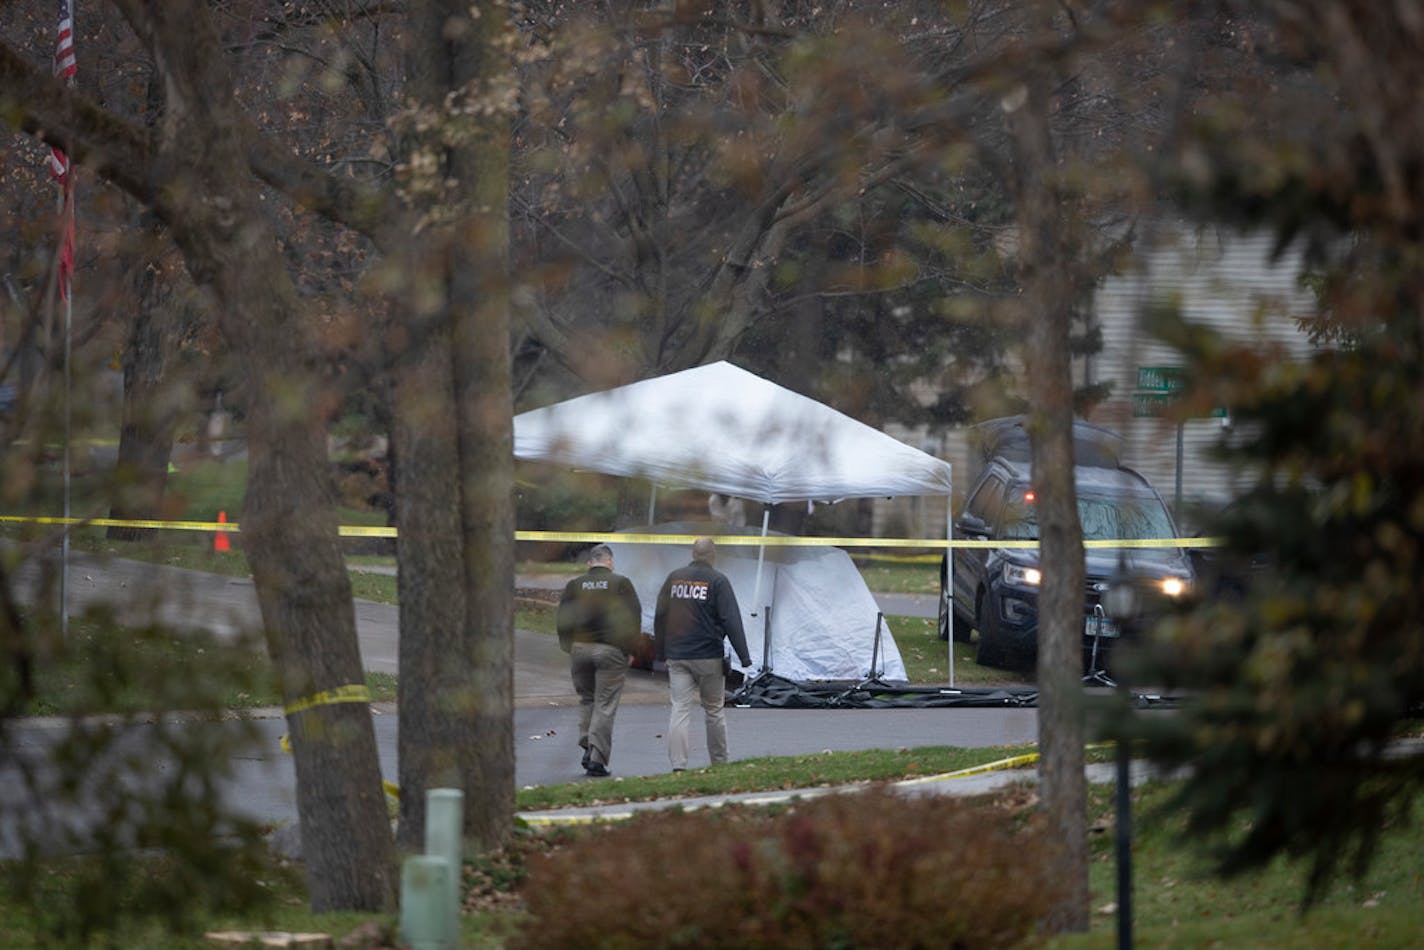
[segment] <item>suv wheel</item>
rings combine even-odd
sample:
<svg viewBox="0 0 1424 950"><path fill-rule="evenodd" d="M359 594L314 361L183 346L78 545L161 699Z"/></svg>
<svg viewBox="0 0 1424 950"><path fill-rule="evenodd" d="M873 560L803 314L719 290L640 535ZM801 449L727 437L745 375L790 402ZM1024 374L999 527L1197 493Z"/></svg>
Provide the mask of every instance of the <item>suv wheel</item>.
<svg viewBox="0 0 1424 950"><path fill-rule="evenodd" d="M997 643L993 624L986 619L987 610L984 601L984 593L982 589L976 596L976 625L979 632L976 654L976 663L982 666L1002 668L1006 659L1001 645Z"/></svg>
<svg viewBox="0 0 1424 950"><path fill-rule="evenodd" d="M950 609L945 597L941 595L938 603L937 626L937 636L940 641L948 641L951 629L955 642L970 642L973 625L961 618L957 612Z"/></svg>
<svg viewBox="0 0 1424 950"><path fill-rule="evenodd" d="M940 590L938 608L937 633L938 639L942 641L948 640L952 632L955 642L970 642L973 626L969 621L962 619L957 611L950 609L948 594L949 585L948 568L948 556L942 556L940 567Z"/></svg>
<svg viewBox="0 0 1424 950"><path fill-rule="evenodd" d="M958 642L970 642L972 637L973 625L956 614L953 618L953 632L954 640Z"/></svg>

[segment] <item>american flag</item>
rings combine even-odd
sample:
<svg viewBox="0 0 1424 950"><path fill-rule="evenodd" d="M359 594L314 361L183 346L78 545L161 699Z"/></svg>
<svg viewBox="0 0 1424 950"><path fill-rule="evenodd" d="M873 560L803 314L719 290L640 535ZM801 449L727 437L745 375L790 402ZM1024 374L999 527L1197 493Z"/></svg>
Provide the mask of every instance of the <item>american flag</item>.
<svg viewBox="0 0 1424 950"><path fill-rule="evenodd" d="M75 255L73 191L73 178L71 165L67 155L62 149L51 147L50 176L63 187L60 229L59 291L63 299L68 299ZM53 65L53 75L72 87L77 70L74 44L71 0L58 0L57 41Z"/></svg>
<svg viewBox="0 0 1424 950"><path fill-rule="evenodd" d="M73 26L71 6L69 0L58 0L57 42L53 65L53 75L65 81L66 85L72 85L77 69L73 39ZM50 162L51 178L64 184L69 174L69 163L67 155L59 148L52 148Z"/></svg>
<svg viewBox="0 0 1424 950"><path fill-rule="evenodd" d="M54 63L54 76L68 80L77 73L77 65L74 53L72 27L73 27L71 10L68 0L58 0L58 11L57 44Z"/></svg>

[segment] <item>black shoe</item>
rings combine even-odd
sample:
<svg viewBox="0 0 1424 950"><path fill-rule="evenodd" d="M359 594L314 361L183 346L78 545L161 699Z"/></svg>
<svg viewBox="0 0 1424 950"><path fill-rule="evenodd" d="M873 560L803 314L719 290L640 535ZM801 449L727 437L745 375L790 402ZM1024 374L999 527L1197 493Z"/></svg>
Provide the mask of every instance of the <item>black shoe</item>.
<svg viewBox="0 0 1424 950"><path fill-rule="evenodd" d="M595 762L590 762L586 767L586 774L592 777L607 777L611 774L604 764Z"/></svg>
<svg viewBox="0 0 1424 950"><path fill-rule="evenodd" d="M582 756L581 767L588 770L590 763L591 750L585 749Z"/></svg>

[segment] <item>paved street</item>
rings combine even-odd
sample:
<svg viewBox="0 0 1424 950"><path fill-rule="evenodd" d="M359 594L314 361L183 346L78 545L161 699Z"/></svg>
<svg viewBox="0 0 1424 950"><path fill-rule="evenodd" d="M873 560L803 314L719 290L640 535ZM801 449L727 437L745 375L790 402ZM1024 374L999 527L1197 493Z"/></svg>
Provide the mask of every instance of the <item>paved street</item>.
<svg viewBox="0 0 1424 950"><path fill-rule="evenodd" d="M136 624L155 618L172 627L198 626L226 636L259 628L260 617L253 581L122 559L101 559L83 553L72 553L68 587L70 613L75 616L90 604L103 603L115 606L121 619ZM525 631L515 631L515 698L520 707L576 702L567 671L567 658L552 636ZM376 672L398 674L399 611L395 606L357 599L355 603L358 639L364 668ZM932 595L887 595L877 595L887 615L934 616L935 600ZM666 702L665 680L652 678L641 680L634 676L627 686L624 703ZM22 601L29 601L38 580L37 566L31 561L14 578ZM567 575L531 575L518 579L517 587L561 589Z"/></svg>
<svg viewBox="0 0 1424 950"><path fill-rule="evenodd" d="M667 772L664 734L668 716L666 678L662 673L631 671L615 729L611 779L586 779L580 767L577 739L577 700L570 683L567 658L552 635L515 631L515 728L516 780L522 787L578 780L616 782L618 777ZM976 748L1034 742L1038 725L1033 708L782 709L730 708L727 712L732 758L819 753L823 751L948 745ZM121 605L121 614L135 620L154 609L169 623L198 623L222 635L257 626L259 614L251 581L122 560L102 561L76 553L70 568L70 611L77 614L88 603L103 601ZM236 761L232 799L256 817L276 822L296 819L295 780L290 756L280 750L279 738L287 728L278 710L267 710L257 722L262 741ZM388 605L358 601L356 614L363 661L369 670L397 673L398 610ZM388 780L396 781L397 718L393 704L372 707L383 772ZM934 612L934 597L926 595L887 595L881 606L889 613ZM62 723L36 721L26 724L17 739L32 749L43 747L47 730L61 730ZM693 765L706 762L705 743L699 723L693 725ZM566 577L521 577L520 587L561 586ZM32 571L16 578L22 595L31 590L35 577Z"/></svg>

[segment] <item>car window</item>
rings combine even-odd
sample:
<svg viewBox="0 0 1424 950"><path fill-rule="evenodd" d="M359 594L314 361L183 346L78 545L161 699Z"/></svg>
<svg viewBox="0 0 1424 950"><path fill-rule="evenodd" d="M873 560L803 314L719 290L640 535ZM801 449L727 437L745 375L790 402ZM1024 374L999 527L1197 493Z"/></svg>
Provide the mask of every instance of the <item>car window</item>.
<svg viewBox="0 0 1424 950"><path fill-rule="evenodd" d="M1154 496L1080 496L1077 502L1084 540L1126 539L1131 540L1172 537L1174 533L1167 510L1160 500Z"/></svg>
<svg viewBox="0 0 1424 950"><path fill-rule="evenodd" d="M965 513L975 516L992 525L1002 503L1004 491L1004 481L997 476L990 475L980 486L971 497L966 506Z"/></svg>
<svg viewBox="0 0 1424 950"><path fill-rule="evenodd" d="M1012 493L1005 507L1004 514L998 527L998 536L1005 540L1038 540L1038 527L1032 491L1025 490Z"/></svg>
<svg viewBox="0 0 1424 950"><path fill-rule="evenodd" d="M1156 496L1107 496L1079 495L1077 501L1083 539L1088 540L1130 540L1172 537L1174 533L1166 508ZM1030 492L1011 496L997 528L997 536L1006 540L1037 540L1039 535L1035 506Z"/></svg>

